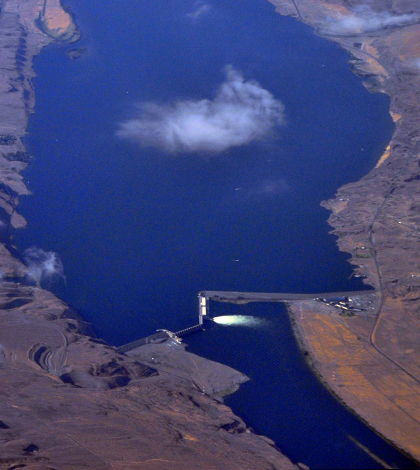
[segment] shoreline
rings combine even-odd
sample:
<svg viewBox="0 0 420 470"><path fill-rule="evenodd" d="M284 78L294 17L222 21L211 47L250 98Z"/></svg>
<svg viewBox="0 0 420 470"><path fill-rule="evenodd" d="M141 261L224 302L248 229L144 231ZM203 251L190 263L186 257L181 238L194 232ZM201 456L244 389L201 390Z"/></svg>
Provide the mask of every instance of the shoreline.
<svg viewBox="0 0 420 470"><path fill-rule="evenodd" d="M404 6L417 18L410 23L366 32L359 30L353 34L323 33L334 24L347 25L346 20L358 17L357 6L353 10L343 1L321 2L315 7L307 0L271 0L279 14L293 16L314 28L316 34L336 43L351 54L350 66L369 91L385 93L390 97L390 114L396 124L392 139L373 169L359 181L347 184L337 190L336 197L320 204L330 212L328 223L332 226L339 250L351 254L349 261L354 267L354 274L379 292L375 311L368 315L357 314L352 318L341 318L337 312L304 303L296 303L287 309L292 312L294 329L300 343L311 357L312 369L339 400L379 435L418 463L420 459L420 430L419 426L420 382L416 366L420 354L417 317L420 268L418 261L417 231L420 227L414 211L420 194L413 183L419 179L420 143L417 126L420 109L420 71L415 62L419 54L420 27L418 23L419 8L413 1ZM393 14L397 16L406 13L393 2ZM382 12L383 2L376 0L371 6ZM362 17L357 24L364 25Z"/></svg>
<svg viewBox="0 0 420 470"><path fill-rule="evenodd" d="M27 283L28 270L10 239L0 245L0 270L3 280L0 284L0 375L2 400L0 404L0 466L38 466L73 470L81 467L100 470L115 468L127 470L180 470L186 468L199 468L211 470L228 467L233 470L298 469L295 465L278 450L270 439L255 434L219 397L234 383L241 383L247 379L244 375L225 366L185 352L182 359L170 358L167 371L148 366L129 356L118 352L117 348L86 334L85 325L71 307L48 291ZM61 8L59 0L31 0L21 5L12 0L5 0L0 16L0 47L12 52L2 64L7 73L3 74L0 92L0 111L4 116L0 130L0 225L7 226L7 232L26 226L26 220L17 212L18 196L30 194L19 172L26 168L31 159L23 143L29 116L34 111L35 95L31 80L35 75L32 66L32 58L53 41L73 43L81 36L69 13ZM170 369L180 367L189 361L201 363L209 377L201 377L193 370L191 375L173 374ZM196 383L202 383L212 390L204 392Z"/></svg>
<svg viewBox="0 0 420 470"><path fill-rule="evenodd" d="M41 453L26 451L27 447L18 448L11 430L8 435L7 450L15 462L35 462L40 455L46 461L69 468L61 450L70 445L63 436L74 431L59 407L70 402L74 419L81 419L76 436L86 440L91 453L86 453L73 443L70 465L79 465L77 458L83 458L90 468L110 468L107 462L122 462L115 456L121 451L111 439L108 445L94 442L92 435L99 414L103 428L113 435L131 432L133 440L146 414L149 424L143 431L158 440L162 433L152 427L161 425L167 440L161 439L153 449L145 449L149 443L139 442L140 450L125 449L133 459L130 468L183 468L184 460L173 462L171 453L182 447L191 465L206 465L209 458L219 468L227 462L219 457L233 448L231 469L297 468L279 453L268 439L255 435L229 408L217 403L188 381L163 374L156 376L153 368L117 352L114 348L81 334L78 321L65 315L69 307L47 291L34 287L5 282L0 288L1 324L3 328L0 351L2 379L11 398L1 408L7 429L17 430L23 419L26 434L36 437L42 445L34 444ZM328 309L313 316L314 306L307 302L295 303L296 308L306 308L308 313L299 324L298 313L294 314L293 329L299 336L298 343L304 345L312 361L312 368L321 381L341 403L382 437L411 458L419 458L419 450L414 425L406 426L410 435L400 433L398 442L390 438L404 423L383 423L383 407L371 407L380 394L375 388L369 396L369 410L357 398L366 398L367 382L372 378L372 372L363 370L367 355L374 353L378 363L385 358L400 362L398 347L390 350L386 343L392 332L379 330L384 312L390 322L406 321L407 310L399 306L401 315L394 320L396 286L383 285L384 260L377 255L383 248L372 237L372 227L378 218L384 200L389 201L401 176L408 170L407 183L418 180L418 168L411 168L406 153L398 153L405 144L414 163L417 157L416 129L407 125L407 113L399 109L394 100L390 115L400 116L386 158L382 155L375 169L380 176L368 174L359 182L349 184L340 189L335 200L324 202L323 206L332 211L330 222L339 238L339 249L353 254L351 263L357 266L356 273L381 293L375 316L365 319L360 315L344 319ZM1 129L0 192L1 221L14 228L24 227L26 222L17 212L18 196L29 194L19 174L28 164L29 157L21 140L26 132L27 119L35 104L34 90L30 81L34 75L31 65L33 56L54 40L78 39L76 26L69 26L68 17L59 10L59 0L45 2L34 0L24 5L26 34L20 36L16 46L16 58L22 55L18 47L30 48L25 60L13 62L26 77L16 89L20 92L18 118L12 127ZM348 35L339 44L370 60L365 65L355 64L356 71L364 70L370 80L374 70L377 79L368 81L371 91L383 91L393 98L387 87L387 71L374 57L375 49L367 40L366 53L346 43ZM330 367L330 356L316 347L321 338L327 344L337 330L347 334L341 344L360 355L359 368L350 370L344 357L341 367ZM3 275L24 279L28 268L2 245L0 249L0 267ZM401 283L402 275L393 273L392 281L397 280L399 298L415 302L417 269L408 274L411 284ZM59 437L53 436L50 444L31 426L41 420L46 427L58 416L60 420ZM134 407L136 416L129 428L119 411L111 408L109 396L126 414ZM31 399L32 424L11 411L14 406L26 411L28 407L27 399ZM28 376L33 381L23 386L25 398L19 397L15 406L12 391ZM419 351L413 350L412 358L399 369L399 374L409 374ZM365 201L374 182L379 192L369 196L374 201L366 219ZM382 369L378 365L376 379L393 379L396 371ZM400 211L393 214L403 230L413 230L411 219L401 222ZM54 413L47 413L35 400L42 395ZM381 390L381 400L399 391L387 383L388 390ZM355 377L365 381L363 390L352 388ZM43 33L34 26L33 18L42 19ZM5 0L11 14L19 14L11 1ZM166 456L155 466L149 462L156 460L155 455ZM104 416L111 416L117 424L112 426ZM418 340L412 327L410 342ZM414 418L418 411L406 408ZM135 459L145 463L147 467L136 465ZM408 381L407 387L420 392ZM87 404L77 404L82 396ZM58 387L64 399L58 400ZM58 17L48 15L56 9ZM292 5L290 0L276 2ZM391 30L388 34L398 34L398 30ZM367 181L368 190L362 186Z"/></svg>
<svg viewBox="0 0 420 470"><path fill-rule="evenodd" d="M407 453L404 448L400 447L384 435L383 435L368 421L354 410L336 390L326 378L322 372L318 367L316 357L311 354L309 345L305 340L305 336L298 321L296 321L296 314L290 306L286 304L287 313L288 313L294 335L299 348L304 356L305 361L317 379L322 385L333 397L336 401L382 439L403 455L412 460L412 456ZM420 461L416 460L416 461L420 466ZM374 459L378 457L373 456Z"/></svg>

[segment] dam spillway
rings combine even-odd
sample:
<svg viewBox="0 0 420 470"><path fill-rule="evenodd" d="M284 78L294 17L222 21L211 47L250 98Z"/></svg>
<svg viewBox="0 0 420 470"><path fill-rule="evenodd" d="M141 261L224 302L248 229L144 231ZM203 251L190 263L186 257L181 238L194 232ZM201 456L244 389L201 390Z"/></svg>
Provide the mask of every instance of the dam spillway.
<svg viewBox="0 0 420 470"><path fill-rule="evenodd" d="M146 344L161 342L169 338L173 338L180 341L182 337L204 330L204 322L213 320L209 314L209 301L224 302L238 304L246 304L252 302L284 302L312 300L317 300L347 311L361 311L359 302L355 301L361 297L372 296L378 292L373 290L312 293L280 293L258 292L220 291L200 291L198 294L198 323L175 332L164 329L159 330L153 334L118 347L118 351L123 353ZM372 303L368 301L368 306ZM352 306L354 302L356 306Z"/></svg>

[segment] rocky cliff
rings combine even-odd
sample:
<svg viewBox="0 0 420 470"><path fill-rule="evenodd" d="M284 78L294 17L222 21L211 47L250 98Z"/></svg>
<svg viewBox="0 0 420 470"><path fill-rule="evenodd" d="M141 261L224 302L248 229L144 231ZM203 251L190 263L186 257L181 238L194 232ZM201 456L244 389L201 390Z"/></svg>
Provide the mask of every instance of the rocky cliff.
<svg viewBox="0 0 420 470"><path fill-rule="evenodd" d="M390 112L395 124L395 131L391 141L374 169L359 181L347 184L338 190L335 198L321 204L331 212L328 221L336 235L339 249L350 254L355 275L377 290L374 308L364 312L353 310L349 313L339 308L308 302L290 304L299 338L310 354L312 362L322 378L340 399L387 439L416 459L420 461L420 345L419 336L420 328L420 137L418 125L420 113L420 5L414 0L271 0L280 14L293 16L313 27L317 34L335 42L352 54L351 67L362 78L369 91L387 93L391 99Z"/></svg>
<svg viewBox="0 0 420 470"><path fill-rule="evenodd" d="M62 9L58 0L2 0L0 15L0 274L2 279L0 286L0 469L24 468L29 470L130 469L206 469L255 470L296 468L275 447L271 441L252 432L243 421L221 402L216 389L220 384L212 375L228 377L235 384L247 379L243 375L179 349L175 358L169 354L164 367L158 362L155 367L148 366L93 337L88 327L69 306L28 280L28 268L14 248L12 237L13 229L23 227L27 222L17 213L18 197L29 193L20 174L31 159L23 143L29 115L34 111L35 96L32 84L32 58L51 41L75 41L80 35L69 14ZM198 375L177 372L189 361L199 366ZM211 392L202 388L199 383L211 384Z"/></svg>

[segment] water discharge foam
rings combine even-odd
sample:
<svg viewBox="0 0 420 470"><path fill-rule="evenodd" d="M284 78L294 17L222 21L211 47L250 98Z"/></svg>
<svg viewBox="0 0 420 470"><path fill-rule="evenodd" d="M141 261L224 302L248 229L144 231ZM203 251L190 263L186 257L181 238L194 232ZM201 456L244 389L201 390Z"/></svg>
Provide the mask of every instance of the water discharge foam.
<svg viewBox="0 0 420 470"><path fill-rule="evenodd" d="M105 0L102 9L93 10L87 2L68 0L86 26L82 40L91 50L79 60L72 61L50 48L37 58L37 111L31 118L28 136L37 162L28 170L34 195L19 206L28 217L28 229L16 235L23 250L35 242L62 255L69 284L57 283L68 301L82 312L105 340L120 345L163 326L174 331L196 316L196 292L204 288L246 291L322 292L357 288L346 281L350 274L336 250L335 241L329 241L321 200L333 195L337 186L358 178L377 162L376 154L369 159L372 138L383 138L384 96L370 95L349 71L341 50L318 38L306 27L276 14L269 3L252 0L237 2L212 1L211 15L202 15L198 24L183 18L192 11L196 0L167 2L146 0L140 11L136 0L127 0L124 10L117 1ZM209 328L206 334L189 335L188 342L196 353L234 366L254 379L228 401L259 432L271 438L292 457L314 468L337 468L375 465L361 449L339 432L341 428L371 449L366 430L330 401L331 397L310 380L281 305L241 305L239 313L269 320L270 328ZM263 142L228 148L223 156L209 159L180 155L172 159L156 146L151 149L114 138L115 123L125 121L131 102L173 103L208 99L212 104L226 79L219 71L229 63L281 101L287 110L287 126L281 129L281 142ZM282 179L291 183L284 197L262 197L265 193L281 192L283 186L271 184ZM215 317L236 312L234 304L213 310ZM233 192L239 187L259 193L244 199ZM271 182L261 195L261 182ZM365 149L359 160L357 148ZM233 199L235 203L225 206L224 201Z"/></svg>
<svg viewBox="0 0 420 470"><path fill-rule="evenodd" d="M256 327L260 327L264 326L267 322L267 320L251 316L245 315L224 315L222 316L217 316L212 319L215 323L226 326L237 326Z"/></svg>

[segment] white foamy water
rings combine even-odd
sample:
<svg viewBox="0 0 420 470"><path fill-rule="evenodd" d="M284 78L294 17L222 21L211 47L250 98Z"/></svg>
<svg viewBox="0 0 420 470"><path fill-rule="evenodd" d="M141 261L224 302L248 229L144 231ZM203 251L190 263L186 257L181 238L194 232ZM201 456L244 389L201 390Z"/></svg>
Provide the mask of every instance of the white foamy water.
<svg viewBox="0 0 420 470"><path fill-rule="evenodd" d="M261 327L266 321L266 320L259 318L251 316L245 315L226 315L224 316L213 317L213 320L215 323L227 326L238 326L257 327Z"/></svg>

